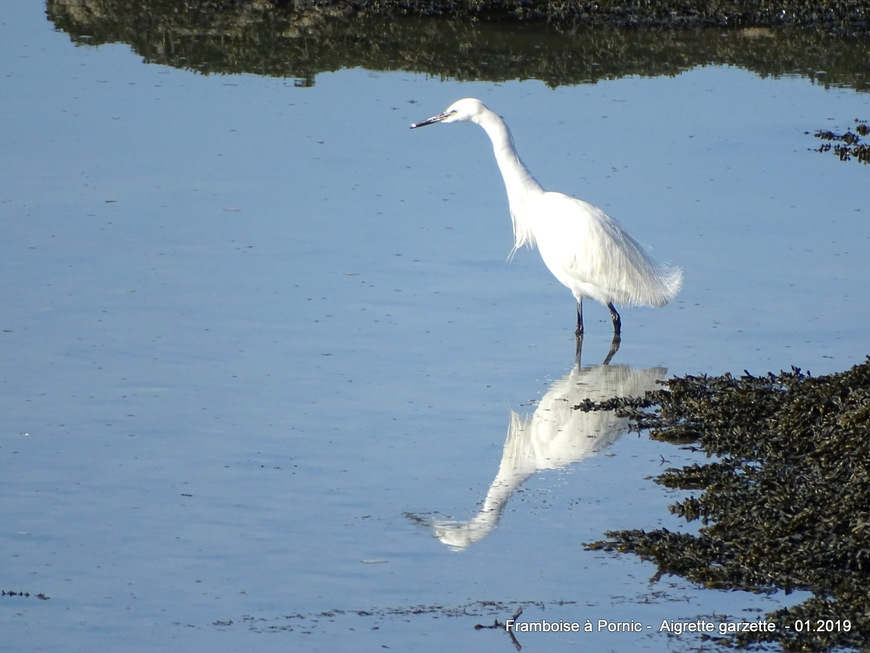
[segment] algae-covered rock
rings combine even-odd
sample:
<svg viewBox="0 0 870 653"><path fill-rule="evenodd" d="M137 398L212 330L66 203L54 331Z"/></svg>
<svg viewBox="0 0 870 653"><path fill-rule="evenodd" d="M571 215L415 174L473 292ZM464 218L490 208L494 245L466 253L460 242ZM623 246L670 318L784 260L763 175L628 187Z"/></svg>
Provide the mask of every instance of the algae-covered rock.
<svg viewBox="0 0 870 653"><path fill-rule="evenodd" d="M827 130L817 130L814 135L825 142L816 150L820 152L832 151L842 161L854 160L866 164L870 163L870 144L862 140L870 133L870 128L866 120L854 119L855 126L854 131L848 129L845 133L840 134Z"/></svg>

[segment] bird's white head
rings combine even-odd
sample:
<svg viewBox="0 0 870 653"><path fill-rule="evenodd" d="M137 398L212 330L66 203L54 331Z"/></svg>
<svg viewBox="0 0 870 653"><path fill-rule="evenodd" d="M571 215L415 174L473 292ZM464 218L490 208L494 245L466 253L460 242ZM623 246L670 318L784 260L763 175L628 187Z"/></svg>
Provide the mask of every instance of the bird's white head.
<svg viewBox="0 0 870 653"><path fill-rule="evenodd" d="M461 122L468 121L476 123L480 123L480 117L490 110L479 100L475 98L464 98L455 102L442 113L435 115L420 122L411 124L411 129L437 123L442 123Z"/></svg>

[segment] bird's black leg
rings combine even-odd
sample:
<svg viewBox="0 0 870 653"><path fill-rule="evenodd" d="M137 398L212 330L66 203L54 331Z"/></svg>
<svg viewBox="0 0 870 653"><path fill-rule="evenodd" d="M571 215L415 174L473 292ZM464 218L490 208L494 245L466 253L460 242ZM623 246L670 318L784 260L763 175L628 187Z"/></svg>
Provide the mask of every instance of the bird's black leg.
<svg viewBox="0 0 870 653"><path fill-rule="evenodd" d="M583 329L582 306L582 299L577 301L577 328L575 333L576 340L575 363L577 367L581 367L581 358L584 327Z"/></svg>
<svg viewBox="0 0 870 653"><path fill-rule="evenodd" d="M614 333L610 350L603 363L603 365L608 365L619 348L621 343L621 319L618 313L612 303L608 303L607 306L611 313L614 329Z"/></svg>
<svg viewBox="0 0 870 653"><path fill-rule="evenodd" d="M611 314L614 330L614 336L617 337L621 336L621 319L619 314L615 308L612 303L608 302L607 306Z"/></svg>

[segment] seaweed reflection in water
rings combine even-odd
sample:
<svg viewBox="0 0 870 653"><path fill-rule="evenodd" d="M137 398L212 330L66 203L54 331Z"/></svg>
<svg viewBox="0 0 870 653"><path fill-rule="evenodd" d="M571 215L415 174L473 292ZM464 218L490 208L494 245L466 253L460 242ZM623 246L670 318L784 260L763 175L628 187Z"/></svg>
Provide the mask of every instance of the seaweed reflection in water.
<svg viewBox="0 0 870 653"><path fill-rule="evenodd" d="M349 68L412 72L457 80L499 81L537 79L553 87L634 76L672 76L699 66L738 66L764 77L800 75L828 86L842 86L865 92L869 89L866 61L870 60L870 39L835 36L823 29L776 27L776 21L751 20L745 15L712 28L709 21L642 22L630 15L631 29L620 27L619 20L606 16L596 23L568 21L488 21L457 17L432 18L381 13L370 6L366 12L354 12L352 3L290 3L282 8L270 2L225 2L202 0L194 3L171 0L48 0L45 10L50 21L79 45L90 46L117 42L128 43L145 61L210 74L255 74L296 79L299 86L313 86L317 74ZM808 17L822 22L835 15L828 11ZM847 27L848 19L831 23ZM859 15L855 26L866 28Z"/></svg>

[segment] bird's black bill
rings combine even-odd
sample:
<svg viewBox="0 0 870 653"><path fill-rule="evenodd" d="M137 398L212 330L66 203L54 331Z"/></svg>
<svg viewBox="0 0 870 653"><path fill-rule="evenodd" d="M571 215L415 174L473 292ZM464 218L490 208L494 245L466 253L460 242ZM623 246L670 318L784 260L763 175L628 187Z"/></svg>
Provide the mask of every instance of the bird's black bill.
<svg viewBox="0 0 870 653"><path fill-rule="evenodd" d="M441 113L426 119L420 122L411 124L411 129L421 127L443 121L449 115L446 113Z"/></svg>

